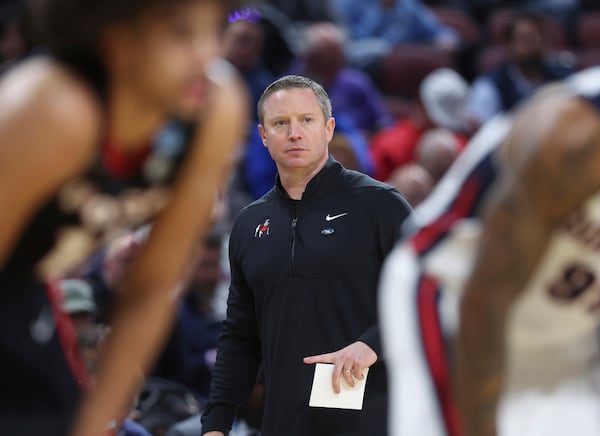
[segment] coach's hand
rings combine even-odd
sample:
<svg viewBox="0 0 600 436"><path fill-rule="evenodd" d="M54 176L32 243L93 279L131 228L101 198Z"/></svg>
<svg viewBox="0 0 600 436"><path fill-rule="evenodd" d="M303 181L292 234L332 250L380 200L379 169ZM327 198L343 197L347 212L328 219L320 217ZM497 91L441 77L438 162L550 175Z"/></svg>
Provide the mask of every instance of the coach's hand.
<svg viewBox="0 0 600 436"><path fill-rule="evenodd" d="M340 381L343 376L349 386L354 387L355 383L354 379L362 380L364 377L363 370L376 363L378 356L365 342L357 341L338 351L319 355L304 357L303 362L307 364L322 363L327 363L334 364L332 379L332 383L333 389L336 394L340 392Z"/></svg>

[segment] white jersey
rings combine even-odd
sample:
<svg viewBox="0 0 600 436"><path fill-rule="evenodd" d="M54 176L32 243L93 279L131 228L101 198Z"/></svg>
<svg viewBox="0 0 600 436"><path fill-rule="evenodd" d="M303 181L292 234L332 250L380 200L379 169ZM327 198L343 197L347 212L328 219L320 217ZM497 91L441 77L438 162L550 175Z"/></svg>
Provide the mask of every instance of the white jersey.
<svg viewBox="0 0 600 436"><path fill-rule="evenodd" d="M511 126L509 116L498 116L480 130L425 203L417 209L414 222L418 232L393 250L384 266L380 290L380 305L383 344L391 379L391 436L418 435L423 436L458 435L460 426L450 390L447 358L448 346L458 327L458 304L464 284L471 271L481 230L478 211L497 173L496 150ZM507 325L507 380L499 412L500 436L517 436L567 434L600 434L600 387L598 383L598 344L597 331L600 319L600 192L570 215L554 232L546 250L534 273L511 311ZM600 67L575 75L568 83L574 93L594 101L600 93ZM583 420L583 427L573 427L573 420ZM544 410L543 416L535 417L541 406Z"/></svg>

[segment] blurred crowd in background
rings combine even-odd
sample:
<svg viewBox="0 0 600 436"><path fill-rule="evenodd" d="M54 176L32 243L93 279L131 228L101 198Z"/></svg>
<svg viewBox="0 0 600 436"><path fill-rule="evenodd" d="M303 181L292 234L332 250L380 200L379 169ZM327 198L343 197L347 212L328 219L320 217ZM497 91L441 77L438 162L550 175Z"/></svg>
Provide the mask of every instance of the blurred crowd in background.
<svg viewBox="0 0 600 436"><path fill-rule="evenodd" d="M223 57L236 67L245 80L253 103L246 142L240 149L237 168L228 191L220 200L216 223L209 236L199 243L199 256L188 276L182 280L182 297L179 315L167 345L131 409L124 411L118 434L192 435L208 393L218 334L225 311L228 283L227 236L237 211L272 188L277 170L257 132L256 103L267 84L286 73L309 76L326 87L333 104L336 130L329 152L344 165L395 186L414 207L424 199L481 126L497 114L514 108L543 84L566 77L573 72L600 63L600 2L589 0L271 0L231 13L223 31ZM92 374L98 349L111 329L106 325L111 289L145 237L145 229L135 229L96 254L75 276L66 278L55 288L63 295L65 313L72 317L87 371ZM3 0L0 4L0 72L39 50L30 40L22 2ZM255 434L260 422L260 382L232 433L239 435Z"/></svg>

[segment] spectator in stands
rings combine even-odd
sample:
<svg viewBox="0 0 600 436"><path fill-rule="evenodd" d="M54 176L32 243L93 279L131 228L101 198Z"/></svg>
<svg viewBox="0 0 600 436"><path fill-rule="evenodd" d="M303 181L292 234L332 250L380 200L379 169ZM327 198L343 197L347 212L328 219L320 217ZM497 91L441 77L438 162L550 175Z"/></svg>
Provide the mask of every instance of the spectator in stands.
<svg viewBox="0 0 600 436"><path fill-rule="evenodd" d="M454 161L459 154L462 148L459 139L450 130L442 128L432 129L423 135L416 148L416 162L428 172L431 177L434 184L437 183Z"/></svg>
<svg viewBox="0 0 600 436"><path fill-rule="evenodd" d="M296 57L295 40L294 36L299 28L298 24L292 20L269 2L261 2L255 7L259 10L261 17L261 24L263 28L263 44L261 60L265 68L272 74L277 77L285 73L289 68L293 60Z"/></svg>
<svg viewBox="0 0 600 436"><path fill-rule="evenodd" d="M429 6L438 6L447 7L455 9L459 9L469 14L470 14L471 10L472 3L474 3L474 0L426 0L426 4ZM490 0L483 0L488 1Z"/></svg>
<svg viewBox="0 0 600 436"><path fill-rule="evenodd" d="M456 71L446 68L442 68L430 73L421 83L415 107L408 118L399 120L392 126L372 138L371 145L371 155L373 160L375 177L383 181L387 180L396 169L411 162L415 161L417 146L423 135L431 129L438 128L444 128L450 131L456 137L461 151L466 143L467 138L465 132L464 104L468 90L468 84Z"/></svg>
<svg viewBox="0 0 600 436"><path fill-rule="evenodd" d="M419 0L330 0L335 19L349 32L350 41L347 52L351 63L362 68L368 68L382 56L389 52L395 45L410 43L421 43L430 44L445 49L456 49L460 42L460 38L454 30L442 24L428 8Z"/></svg>
<svg viewBox="0 0 600 436"><path fill-rule="evenodd" d="M405 198L413 208L419 205L429 194L433 190L434 182L429 172L417 163L412 162L394 170L386 182L398 190Z"/></svg>
<svg viewBox="0 0 600 436"><path fill-rule="evenodd" d="M263 89L271 82L273 78L270 72L260 63L264 40L264 34L261 22L262 16L258 9L248 8L230 14L228 24L225 29L223 37L223 49L224 57L237 68L244 79L251 97L251 112L256 119L256 105Z"/></svg>
<svg viewBox="0 0 600 436"><path fill-rule="evenodd" d="M77 340L80 353L92 383L97 368L101 347L110 332L108 327L102 324L92 323L88 325L80 326L77 330ZM116 418L108 424L106 436L152 436L146 428L135 421L136 411L135 407L138 399L138 395L133 395L131 399L121 410Z"/></svg>
<svg viewBox="0 0 600 436"><path fill-rule="evenodd" d="M329 151L331 155L347 169L358 171L362 171L358 161L357 156L349 142L348 138L343 134L335 132L329 145Z"/></svg>
<svg viewBox="0 0 600 436"><path fill-rule="evenodd" d="M318 82L323 84L329 95L336 115L342 113L348 114L354 121L357 127L369 135L385 127L389 127L394 121L379 91L368 75L361 70L347 66L344 50L346 37L342 29L333 23L321 22L312 24L306 28L304 42L299 63L293 69L293 73L309 77Z"/></svg>
<svg viewBox="0 0 600 436"><path fill-rule="evenodd" d="M331 20L331 13L326 1L320 0L272 0L268 2L273 5L288 17L291 21L296 22L304 23L308 22L327 21Z"/></svg>
<svg viewBox="0 0 600 436"><path fill-rule="evenodd" d="M65 279L60 281L59 285L63 295L62 308L70 317L77 332L78 331L90 327L94 324L94 317L96 310L96 305L94 299L92 288L87 281L80 279Z"/></svg>
<svg viewBox="0 0 600 436"><path fill-rule="evenodd" d="M222 255L224 241L221 227L215 224L209 233L198 245L193 255L194 261L185 275L181 277L176 294L180 300L177 317L169 339L153 368L151 375L179 383L193 390L200 405L207 396L215 357L217 338L220 332L224 313L214 307L216 294L226 277ZM124 273L136 257L138 251L146 238L148 229L143 228L138 231L124 234L109 245L105 255L103 273L103 280L109 292L113 291L115 284L121 280Z"/></svg>
<svg viewBox="0 0 600 436"><path fill-rule="evenodd" d="M480 125L499 112L510 110L514 106L533 93L540 86L545 83L563 78L572 73L572 68L561 64L547 55L544 45L544 38L541 19L539 15L531 12L519 11L509 23L506 32L506 44L508 59L490 72L480 76L473 82L467 104L469 115Z"/></svg>
<svg viewBox="0 0 600 436"><path fill-rule="evenodd" d="M199 254L187 284L178 318L171 338L153 375L169 380L175 381L193 390L201 410L203 408L208 397L209 386L216 357L216 346L225 314L218 311L217 304L219 286L224 284L228 287L229 279L225 274L222 262L223 236L214 230L204 240L200 247ZM246 404L231 436L248 436L255 432L249 418L253 407L261 408L262 398L250 398ZM172 425L167 435L199 435L201 430L200 417L196 416ZM257 396L261 387L257 385Z"/></svg>
<svg viewBox="0 0 600 436"><path fill-rule="evenodd" d="M100 345L109 332L109 328L106 325L98 323L94 323L84 328L81 328L76 331L78 348L81 358L85 366L87 372L86 376L93 375L95 372L100 350Z"/></svg>
<svg viewBox="0 0 600 436"><path fill-rule="evenodd" d="M224 315L216 312L213 305L218 287L225 278L222 261L223 236L216 232L211 232L199 246L198 255L185 285L181 304L176 322L169 345L163 353L158 365L153 375L181 383L193 390L200 404L204 403L208 396L214 363L216 358L216 346Z"/></svg>
<svg viewBox="0 0 600 436"><path fill-rule="evenodd" d="M521 6L529 9L530 10L534 10L551 15L565 25L570 24L570 20L576 15L580 8L580 3L585 3L578 0L525 0L521 2Z"/></svg>
<svg viewBox="0 0 600 436"><path fill-rule="evenodd" d="M88 262L82 269L79 275L85 279L92 287L96 305L95 320L98 322L108 323L109 311L114 291L118 286L118 282L123 275L125 270L130 264L134 254L140 246L147 233L147 229L136 232L134 231L126 231L121 235L110 241L106 247L102 247L92 256Z"/></svg>

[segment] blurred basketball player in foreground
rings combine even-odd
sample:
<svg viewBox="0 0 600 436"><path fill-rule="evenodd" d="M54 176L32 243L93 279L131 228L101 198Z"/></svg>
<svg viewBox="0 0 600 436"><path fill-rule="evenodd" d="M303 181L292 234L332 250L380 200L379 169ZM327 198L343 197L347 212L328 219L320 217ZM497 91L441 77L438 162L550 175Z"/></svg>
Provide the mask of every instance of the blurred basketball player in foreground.
<svg viewBox="0 0 600 436"><path fill-rule="evenodd" d="M105 434L105 426L116 416L135 389L139 371L148 367L170 325L175 301L172 291L196 242L208 225L214 197L229 172L231 157L245 127L246 98L236 78L218 58L219 38L227 2L211 0L31 0L32 19L47 53L27 60L6 73L0 83L0 327L0 420L4 435L67 435L79 404L83 404L73 433L79 436ZM134 228L152 220L154 226L121 283L111 320L112 333L102 352L95 383L80 403L80 389L72 372L79 367L60 347L70 340L69 330L56 323L56 308L44 286L77 266L93 249L123 228Z"/></svg>
<svg viewBox="0 0 600 436"><path fill-rule="evenodd" d="M497 117L482 128L428 200L416 212L416 232L395 248L386 263L382 277L380 307L383 326L383 346L387 353L391 382L391 427L393 435L540 436L572 434L587 435L600 434L600 385L597 332L600 304L600 289L597 281L600 271L600 67L577 74L561 84L551 85L514 115Z"/></svg>

